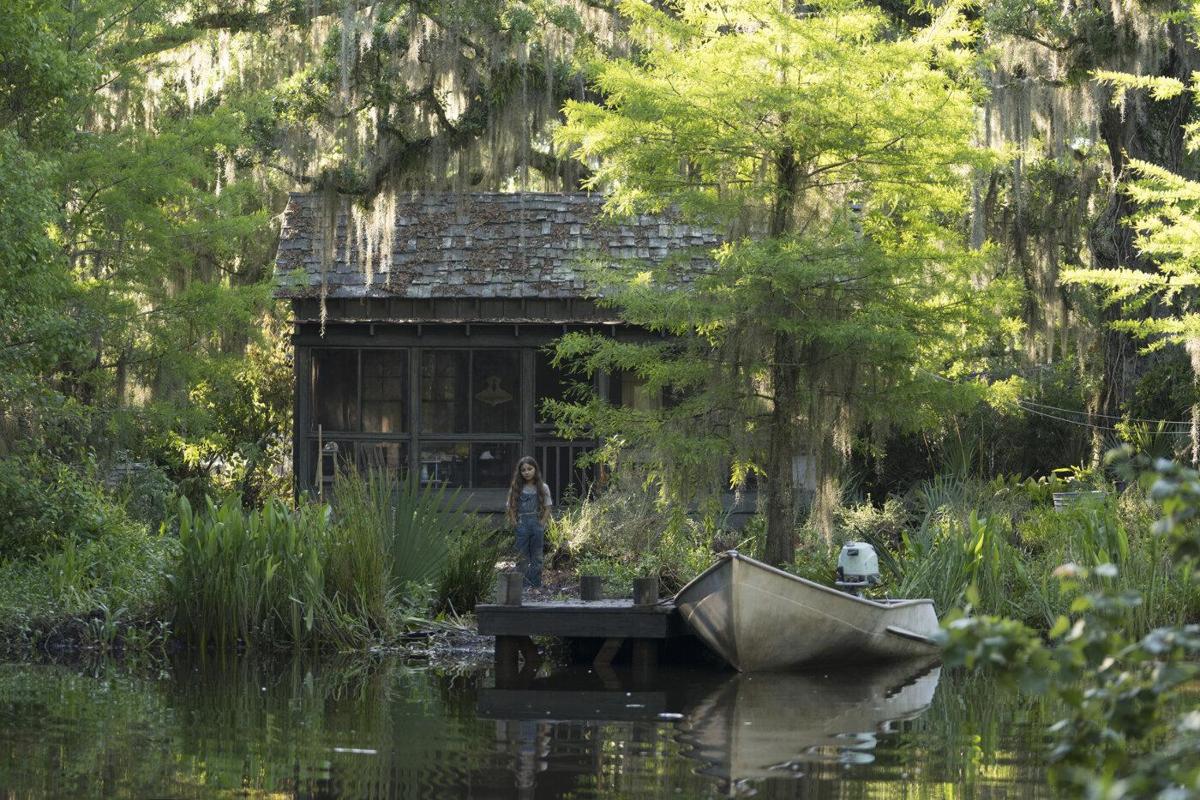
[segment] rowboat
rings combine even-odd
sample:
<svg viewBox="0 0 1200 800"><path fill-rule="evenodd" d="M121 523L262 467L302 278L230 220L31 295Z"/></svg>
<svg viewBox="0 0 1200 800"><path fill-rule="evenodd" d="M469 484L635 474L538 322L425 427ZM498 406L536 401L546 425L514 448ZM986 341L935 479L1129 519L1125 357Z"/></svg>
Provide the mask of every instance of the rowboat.
<svg viewBox="0 0 1200 800"><path fill-rule="evenodd" d="M936 657L941 649L933 637L940 628L931 600L870 600L809 581L730 550L678 592L674 603L692 632L741 672L784 671L815 663L853 663Z"/></svg>

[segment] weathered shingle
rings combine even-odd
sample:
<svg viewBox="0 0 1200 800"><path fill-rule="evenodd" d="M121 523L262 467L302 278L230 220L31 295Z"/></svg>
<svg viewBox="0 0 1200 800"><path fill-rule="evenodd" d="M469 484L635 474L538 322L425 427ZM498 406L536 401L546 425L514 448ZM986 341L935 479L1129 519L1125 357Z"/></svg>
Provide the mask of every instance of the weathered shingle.
<svg viewBox="0 0 1200 800"><path fill-rule="evenodd" d="M691 247L698 269L706 262L705 251L718 244L718 237L704 229L659 217L641 215L619 225L600 218L603 199L600 195L531 193L426 194L397 198L390 258L375 256L368 271L360 261L362 256L347 214L340 213L334 235L333 260L322 273L324 200L319 194L292 193L285 213L276 264L277 295L286 298L315 297L323 285L329 298L395 297L568 298L584 296L584 282L576 267L581 256L596 252L620 259L660 260Z"/></svg>

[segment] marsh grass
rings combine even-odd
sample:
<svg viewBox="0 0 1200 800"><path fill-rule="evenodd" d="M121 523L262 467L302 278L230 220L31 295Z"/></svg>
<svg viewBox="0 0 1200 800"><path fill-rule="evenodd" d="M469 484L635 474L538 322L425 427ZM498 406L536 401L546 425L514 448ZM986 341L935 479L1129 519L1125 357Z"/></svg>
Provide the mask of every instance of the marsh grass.
<svg viewBox="0 0 1200 800"><path fill-rule="evenodd" d="M1089 568L1108 564L1116 568L1118 588L1139 590L1146 600L1128 611L1126 623L1133 634L1142 634L1159 625L1180 623L1200 613L1200 601L1166 556L1162 544L1152 532L1155 511L1137 489L1084 501L1059 511L1050 506L1053 493L1066 487L1060 480L1023 481L1001 478L986 482L957 477L942 477L919 486L909 495L914 525L904 532L898 547L880 559L890 566L888 577L894 596L932 598L940 613L970 603L977 613L1011 616L1039 629L1050 629L1060 615L1067 614L1076 595L1064 592L1054 570L1069 563Z"/></svg>
<svg viewBox="0 0 1200 800"><path fill-rule="evenodd" d="M345 575L370 578L373 585L384 582L397 586L407 583L432 583L445 567L452 537L470 524L464 509L464 498L459 491L440 484L420 484L415 476L398 477L379 470L361 473L351 469L340 472L334 484L335 516L347 542Z"/></svg>
<svg viewBox="0 0 1200 800"><path fill-rule="evenodd" d="M445 567L441 572L435 585L436 610L458 615L470 612L479 601L487 596L495 581L496 564L504 547L505 539L501 534L482 521L477 521L451 536Z"/></svg>
<svg viewBox="0 0 1200 800"><path fill-rule="evenodd" d="M168 605L166 576L171 570L177 549L174 537L139 529L108 533L92 539L69 538L37 559L21 559L0 563L0 650L23 657L45 643L46 636L53 636L60 642L70 641L87 648L87 637L71 633L98 619L108 622L120 621L122 644L127 653L130 648L130 626L156 619ZM149 632L162 633L162 626L149 624Z"/></svg>
<svg viewBox="0 0 1200 800"><path fill-rule="evenodd" d="M209 500L198 513L184 499L179 505L179 562L170 581L174 627L180 636L203 649L280 645L352 648L387 639L430 612L432 585L446 569L451 539L467 525L458 493L373 471L363 474L348 470L336 476L333 507L306 502L294 509L273 500L260 509L245 510L233 497L219 504Z"/></svg>
<svg viewBox="0 0 1200 800"><path fill-rule="evenodd" d="M337 621L325 596L325 558L335 540L328 507L309 504L293 510L274 500L259 510L244 511L239 502L231 498L218 505L209 499L201 513L195 513L186 499L179 500L180 559L175 573L171 578L174 630L203 649L210 644L225 650L240 642L250 646L264 641L283 640L299 645L308 644L328 634Z"/></svg>

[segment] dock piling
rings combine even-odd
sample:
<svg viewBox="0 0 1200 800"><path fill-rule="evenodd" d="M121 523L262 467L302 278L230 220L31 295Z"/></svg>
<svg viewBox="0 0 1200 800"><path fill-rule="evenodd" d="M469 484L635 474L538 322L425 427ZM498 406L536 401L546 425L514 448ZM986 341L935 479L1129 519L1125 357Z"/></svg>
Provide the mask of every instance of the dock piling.
<svg viewBox="0 0 1200 800"><path fill-rule="evenodd" d="M522 605L523 582L524 576L519 572L503 572L498 575L496 601L498 605L515 606Z"/></svg>
<svg viewBox="0 0 1200 800"><path fill-rule="evenodd" d="M593 602L601 599L602 581L601 577L596 575L582 575L580 578L580 585L581 599L586 602Z"/></svg>
<svg viewBox="0 0 1200 800"><path fill-rule="evenodd" d="M633 584L633 604L637 606L654 605L658 602L659 582L657 575L649 577L635 578Z"/></svg>

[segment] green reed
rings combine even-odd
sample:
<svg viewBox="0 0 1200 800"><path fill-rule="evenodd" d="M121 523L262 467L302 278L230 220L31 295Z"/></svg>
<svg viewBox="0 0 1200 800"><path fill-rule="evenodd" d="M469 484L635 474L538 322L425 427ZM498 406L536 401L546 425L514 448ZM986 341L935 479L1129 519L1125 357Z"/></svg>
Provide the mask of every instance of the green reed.
<svg viewBox="0 0 1200 800"><path fill-rule="evenodd" d="M503 543L508 538L478 522L458 533L451 541L446 563L435 585L436 603L441 610L459 614L470 612L491 588L495 579L496 564L499 559Z"/></svg>
<svg viewBox="0 0 1200 800"><path fill-rule="evenodd" d="M1061 565L1074 564L1090 569L1104 564L1115 567L1119 588L1139 591L1144 599L1127 612L1126 626L1137 635L1159 625L1180 623L1200 613L1200 600L1173 564L1151 529L1156 515L1138 491L1089 500L1061 510L1053 509L1041 486L942 479L920 488L915 512L920 526L902 533L900 546L882 562L894 563L895 593L899 596L932 598L941 614L969 601L978 613L1006 615L1041 629L1048 629L1060 615L1068 613L1075 596L1064 592L1055 572Z"/></svg>
<svg viewBox="0 0 1200 800"><path fill-rule="evenodd" d="M218 504L208 500L203 513L195 514L187 500L181 499L179 507L180 559L171 580L175 629L186 639L205 647L211 643L224 650L240 642L250 646L260 642L285 640L297 645L315 642L332 622L325 594L325 561L335 537L327 506L307 505L293 510L274 500L261 509L245 511L234 498Z"/></svg>
<svg viewBox="0 0 1200 800"><path fill-rule="evenodd" d="M445 566L452 537L468 524L463 509L464 499L459 492L440 484L422 484L413 476L401 477L379 470L371 470L363 474L347 469L339 474L334 485L335 511L346 549L340 556L344 560L347 573L360 576L370 573L372 581L383 581L395 588L411 583L427 584L435 581Z"/></svg>

